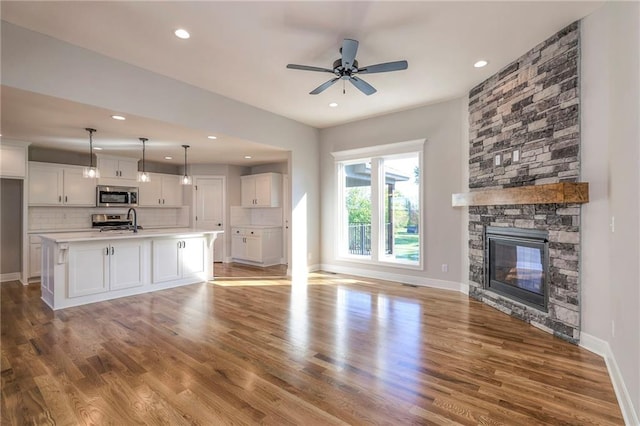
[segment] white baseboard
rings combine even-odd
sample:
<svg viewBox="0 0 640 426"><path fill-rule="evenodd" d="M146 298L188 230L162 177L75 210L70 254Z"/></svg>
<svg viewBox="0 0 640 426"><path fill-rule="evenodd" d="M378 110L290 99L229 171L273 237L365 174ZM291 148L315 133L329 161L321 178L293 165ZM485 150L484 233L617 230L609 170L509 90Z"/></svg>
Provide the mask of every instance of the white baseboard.
<svg viewBox="0 0 640 426"><path fill-rule="evenodd" d="M633 426L640 425L640 420L634 408L632 401L617 363L614 355L608 342L591 335L587 333L581 332L579 345L584 348L604 358L623 417L626 425Z"/></svg>
<svg viewBox="0 0 640 426"><path fill-rule="evenodd" d="M21 281L21 273L19 272L16 272L12 273L8 273L0 274L0 282L17 281Z"/></svg>
<svg viewBox="0 0 640 426"><path fill-rule="evenodd" d="M468 284L450 281L434 279L430 278L379 271L375 271L354 267L334 265L325 264L321 264L319 269L329 272L346 274L389 281L393 281L401 283L454 291L459 292L467 295L469 290Z"/></svg>
<svg viewBox="0 0 640 426"><path fill-rule="evenodd" d="M321 269L321 265L319 264L314 264L312 265L308 265L307 268L308 272L313 272L317 271Z"/></svg>

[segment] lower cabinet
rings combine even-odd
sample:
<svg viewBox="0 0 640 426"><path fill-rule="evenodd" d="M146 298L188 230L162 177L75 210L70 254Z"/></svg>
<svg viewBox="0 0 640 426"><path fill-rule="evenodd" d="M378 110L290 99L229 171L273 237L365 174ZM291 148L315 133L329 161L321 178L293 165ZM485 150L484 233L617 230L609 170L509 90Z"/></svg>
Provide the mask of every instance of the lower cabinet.
<svg viewBox="0 0 640 426"><path fill-rule="evenodd" d="M237 261L246 262L263 266L270 266L280 263L282 256L282 229L278 227L276 228L239 228L232 228L232 258Z"/></svg>
<svg viewBox="0 0 640 426"><path fill-rule="evenodd" d="M157 239L152 242L152 283L159 283L200 276L205 280L206 266L206 243L204 237L192 237L190 238L175 238Z"/></svg>
<svg viewBox="0 0 640 426"><path fill-rule="evenodd" d="M29 278L39 277L41 275L41 271L42 253L41 255L42 246L39 237L30 236L29 241Z"/></svg>
<svg viewBox="0 0 640 426"><path fill-rule="evenodd" d="M144 267L146 263L143 258L145 246L143 241L127 241L125 242L114 242L107 244L103 242L74 244L69 249L69 256L68 297L77 297L144 285Z"/></svg>

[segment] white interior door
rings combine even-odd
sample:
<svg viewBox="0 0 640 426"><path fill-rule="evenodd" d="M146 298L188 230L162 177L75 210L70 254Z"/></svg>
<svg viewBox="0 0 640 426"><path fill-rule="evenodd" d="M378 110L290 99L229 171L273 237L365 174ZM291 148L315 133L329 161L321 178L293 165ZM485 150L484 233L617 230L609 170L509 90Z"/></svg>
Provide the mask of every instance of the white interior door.
<svg viewBox="0 0 640 426"><path fill-rule="evenodd" d="M197 229L204 230L224 230L224 208L225 204L224 181L224 177L203 177L194 179L196 188L195 194L195 224ZM222 262L224 258L225 236L224 234L216 239L214 243L214 262Z"/></svg>

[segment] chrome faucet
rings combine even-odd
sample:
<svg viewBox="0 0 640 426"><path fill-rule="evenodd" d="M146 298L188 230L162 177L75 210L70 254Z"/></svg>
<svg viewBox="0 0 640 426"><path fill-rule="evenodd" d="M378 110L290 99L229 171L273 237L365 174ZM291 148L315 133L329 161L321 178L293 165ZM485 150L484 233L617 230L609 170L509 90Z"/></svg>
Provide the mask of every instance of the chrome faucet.
<svg viewBox="0 0 640 426"><path fill-rule="evenodd" d="M131 208L130 207L127 213L127 220L131 219L130 218L131 213L133 210L133 232L136 233L138 232L137 219L137 213L134 207Z"/></svg>

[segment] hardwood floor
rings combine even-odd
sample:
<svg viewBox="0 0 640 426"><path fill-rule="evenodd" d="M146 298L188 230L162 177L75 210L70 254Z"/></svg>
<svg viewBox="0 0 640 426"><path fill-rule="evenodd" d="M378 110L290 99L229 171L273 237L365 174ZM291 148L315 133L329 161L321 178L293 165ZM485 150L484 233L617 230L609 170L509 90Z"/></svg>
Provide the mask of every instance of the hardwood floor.
<svg viewBox="0 0 640 426"><path fill-rule="evenodd" d="M287 265L275 265L267 267L261 267L237 263L214 263L214 277L219 278L286 278L287 274Z"/></svg>
<svg viewBox="0 0 640 426"><path fill-rule="evenodd" d="M310 275L306 283L275 279L257 287L241 280L221 280L52 312L39 300L39 285L24 287L17 282L1 285L1 329L2 425L49 424L67 425L86 424L190 424L213 425L240 424L303 425L382 424L544 425L624 424L603 360L592 353L558 339L458 293L346 276L319 273Z"/></svg>

